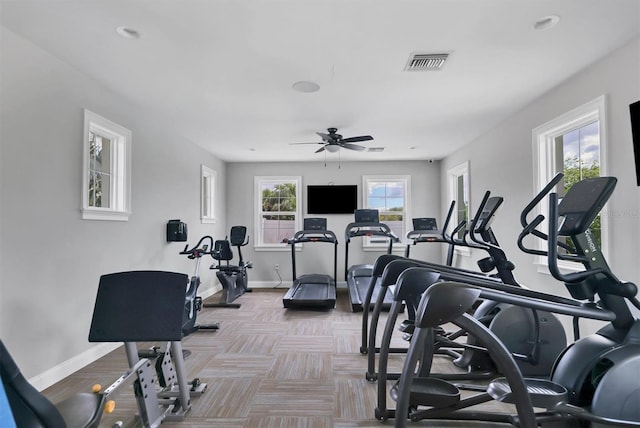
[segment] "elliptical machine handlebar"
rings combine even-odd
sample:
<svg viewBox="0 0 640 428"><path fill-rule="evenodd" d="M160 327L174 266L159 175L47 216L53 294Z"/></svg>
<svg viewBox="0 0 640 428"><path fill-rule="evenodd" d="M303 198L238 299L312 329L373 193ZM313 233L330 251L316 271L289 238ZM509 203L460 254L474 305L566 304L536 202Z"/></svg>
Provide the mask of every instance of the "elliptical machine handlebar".
<svg viewBox="0 0 640 428"><path fill-rule="evenodd" d="M447 230L456 204L455 200L451 202L449 210L444 224L442 230L442 239L446 242L453 246L468 246L464 239L455 239L454 236L466 227L468 221L463 220L456 225L451 232L452 233L447 234Z"/></svg>
<svg viewBox="0 0 640 428"><path fill-rule="evenodd" d="M557 279L567 283L578 283L598 274L602 274L612 280L617 285L614 287L606 287L606 293L623 297L629 299L636 307L640 308L640 304L635 297L637 293L637 286L630 282L621 282L610 270L599 267L588 269L582 271L567 273L562 273L558 266L558 255L557 246L550 243L558 240L558 202L557 204L558 197L556 193L549 194L549 216L550 220L549 225L548 257L549 261L549 269L552 275Z"/></svg>
<svg viewBox="0 0 640 428"><path fill-rule="evenodd" d="M547 257L549 252L543 250L526 247L523 240L529 235L532 235L544 241L550 241L549 235L536 228L545 220L545 215L539 214L530 222L526 219L529 214L553 189L564 177L564 173L558 173L532 200L521 212L520 221L523 228L518 237L517 242L518 248L522 251L528 254L537 255ZM557 254L557 258L561 260L572 261L580 263L588 262L587 258L577 255L574 248L561 241L558 241L556 236L556 245L566 250L569 254Z"/></svg>
<svg viewBox="0 0 640 428"><path fill-rule="evenodd" d="M452 217L456 202L457 201L453 200L450 205L445 221L442 228L442 237L443 241L450 243L452 243L447 234L446 231L448 228Z"/></svg>
<svg viewBox="0 0 640 428"><path fill-rule="evenodd" d="M465 236L465 241L470 247L483 249L488 250L486 249L492 248L499 249L499 247L487 241L482 241L477 238L476 233L479 221L483 213L489 199L490 195L490 191L486 191L473 219L472 220L469 227L468 232ZM472 245L467 242L466 238L467 234L471 241L476 245Z"/></svg>
<svg viewBox="0 0 640 428"><path fill-rule="evenodd" d="M563 179L564 175L563 173L558 173L553 178L531 201L523 210L521 213L520 220L521 224L525 229L529 223L527 219L528 214L540 203L545 196L549 194L554 187Z"/></svg>

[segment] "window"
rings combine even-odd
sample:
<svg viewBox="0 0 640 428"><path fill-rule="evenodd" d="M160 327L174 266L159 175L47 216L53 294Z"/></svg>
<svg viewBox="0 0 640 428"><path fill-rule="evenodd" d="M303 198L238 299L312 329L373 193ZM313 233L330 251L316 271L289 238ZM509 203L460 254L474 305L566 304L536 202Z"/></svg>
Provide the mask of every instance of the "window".
<svg viewBox="0 0 640 428"><path fill-rule="evenodd" d="M127 221L130 214L131 140L131 131L100 116L85 109L84 114L83 163L83 170L82 219Z"/></svg>
<svg viewBox="0 0 640 428"><path fill-rule="evenodd" d="M560 198L565 194L574 183L583 179L605 175L604 169L605 165L605 98L602 96L563 115L533 130L534 157L535 190L536 194L559 172L564 172L564 181L559 183L555 190ZM606 238L607 224L606 216L599 215L591 225L591 231L602 251L606 252L607 242ZM569 262L560 262L561 266L568 269L578 269ZM540 213L546 217L548 207L542 203ZM547 262L544 257L540 257L539 263L545 266ZM538 242L539 249L546 250L544 242Z"/></svg>
<svg viewBox="0 0 640 428"><path fill-rule="evenodd" d="M410 204L409 196L410 182L410 176L405 175L401 176L363 176L363 186L364 208L379 210L379 222L387 224L396 236L402 240L408 231L407 226L407 222L410 216L409 210ZM364 246L388 246L388 238L374 237L363 239Z"/></svg>
<svg viewBox="0 0 640 428"><path fill-rule="evenodd" d="M449 226L450 231L463 222L470 222L470 216L469 214L470 200L469 162L466 161L448 170L448 184L449 202L455 201L455 207ZM455 246L456 252L469 255L471 251L466 247ZM466 226L457 233L457 239L463 239L465 234Z"/></svg>
<svg viewBox="0 0 640 428"><path fill-rule="evenodd" d="M217 172L203 165L201 165L201 223L216 223L215 201L217 177Z"/></svg>
<svg viewBox="0 0 640 428"><path fill-rule="evenodd" d="M256 247L285 248L284 242L293 236L295 232L301 229L301 214L300 199L301 177L255 177L256 219L256 238L255 243Z"/></svg>

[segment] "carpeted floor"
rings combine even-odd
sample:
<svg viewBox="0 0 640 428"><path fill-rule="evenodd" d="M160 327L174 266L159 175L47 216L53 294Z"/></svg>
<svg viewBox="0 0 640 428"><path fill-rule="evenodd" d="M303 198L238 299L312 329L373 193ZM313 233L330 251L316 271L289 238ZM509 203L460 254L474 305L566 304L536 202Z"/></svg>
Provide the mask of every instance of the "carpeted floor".
<svg viewBox="0 0 640 428"><path fill-rule="evenodd" d="M327 311L292 310L282 308L282 298L286 289L258 290L240 297L241 308L205 308L197 315L200 323L220 321L220 330L196 332L183 340L183 347L192 353L186 360L189 378L197 377L209 386L203 395L192 400L192 409L182 422L165 422L162 426L243 428L293 427L299 428L393 426L393 420L382 423L374 418L377 385L365 379L367 358L359 353L361 333L361 313L351 313L346 290L339 289L337 308ZM107 384L117 378L128 367L124 350L120 348L44 391L45 395L55 402L78 391L89 391L95 382ZM124 428L140 426L135 416L137 410L131 387L127 387L116 399L116 412L104 416L101 427L111 427L120 420ZM424 421L409 425L434 427L493 426L487 423ZM444 358L435 367L440 371L453 370L449 361ZM392 370L399 371L403 357L396 355L391 360ZM394 346L407 346L398 338L394 340ZM389 399L389 408L395 404Z"/></svg>

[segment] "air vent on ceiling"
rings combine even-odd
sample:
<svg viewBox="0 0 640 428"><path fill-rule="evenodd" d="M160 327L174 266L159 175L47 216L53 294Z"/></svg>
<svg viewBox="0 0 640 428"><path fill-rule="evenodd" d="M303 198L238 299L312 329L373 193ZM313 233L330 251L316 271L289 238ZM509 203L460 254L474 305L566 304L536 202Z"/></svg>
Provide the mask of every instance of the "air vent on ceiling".
<svg viewBox="0 0 640 428"><path fill-rule="evenodd" d="M412 54L405 68L405 71L436 71L441 69L444 65L450 53L440 53L438 54Z"/></svg>
<svg viewBox="0 0 640 428"><path fill-rule="evenodd" d="M369 147L371 148L367 148L367 152L382 152L384 149L384 147Z"/></svg>

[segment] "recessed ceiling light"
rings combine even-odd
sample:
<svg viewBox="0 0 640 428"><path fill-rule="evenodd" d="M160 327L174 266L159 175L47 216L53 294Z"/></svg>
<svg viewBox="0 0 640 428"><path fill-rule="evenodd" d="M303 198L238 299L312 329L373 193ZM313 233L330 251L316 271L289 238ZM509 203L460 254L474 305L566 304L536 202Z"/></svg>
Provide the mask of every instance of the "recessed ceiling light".
<svg viewBox="0 0 640 428"><path fill-rule="evenodd" d="M140 33L136 30L132 28L124 26L120 26L115 29L115 32L120 36L126 38L132 39L136 39L140 38Z"/></svg>
<svg viewBox="0 0 640 428"><path fill-rule="evenodd" d="M557 25L560 21L560 17L556 15L551 15L540 18L536 21L533 26L533 30L545 30L553 27Z"/></svg>
<svg viewBox="0 0 640 428"><path fill-rule="evenodd" d="M292 87L295 91L305 93L311 93L319 91L320 87L319 85L313 82L307 81L298 81L292 85Z"/></svg>

